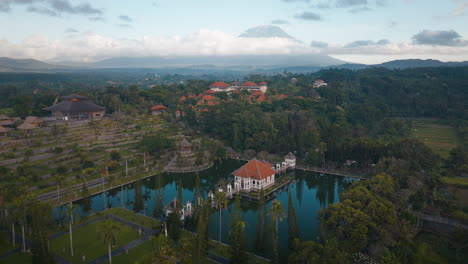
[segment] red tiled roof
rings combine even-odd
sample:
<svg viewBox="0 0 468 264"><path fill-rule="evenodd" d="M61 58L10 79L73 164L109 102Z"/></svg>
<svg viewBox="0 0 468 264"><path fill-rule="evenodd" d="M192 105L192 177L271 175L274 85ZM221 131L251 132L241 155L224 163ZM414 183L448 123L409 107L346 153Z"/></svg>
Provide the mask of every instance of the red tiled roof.
<svg viewBox="0 0 468 264"><path fill-rule="evenodd" d="M230 84L234 85L238 85L238 82L235 81Z"/></svg>
<svg viewBox="0 0 468 264"><path fill-rule="evenodd" d="M263 82L260 83L260 85L267 85L267 83L263 81Z"/></svg>
<svg viewBox="0 0 468 264"><path fill-rule="evenodd" d="M230 87L230 85L229 85L224 82L216 82L212 84L208 87Z"/></svg>
<svg viewBox="0 0 468 264"><path fill-rule="evenodd" d="M303 96L299 96L296 98L300 99L304 99L304 97Z"/></svg>
<svg viewBox="0 0 468 264"><path fill-rule="evenodd" d="M256 100L262 102L267 100L267 97L264 95L259 96Z"/></svg>
<svg viewBox="0 0 468 264"><path fill-rule="evenodd" d="M314 81L317 83L324 83L324 81L320 79Z"/></svg>
<svg viewBox="0 0 468 264"><path fill-rule="evenodd" d="M210 106L212 106L217 105L212 101L208 101L207 105Z"/></svg>
<svg viewBox="0 0 468 264"><path fill-rule="evenodd" d="M276 173L276 171L271 168L272 166L271 164L265 161L251 160L246 164L232 173L235 176L245 178L250 178L258 180L266 179L268 177Z"/></svg>
<svg viewBox="0 0 468 264"><path fill-rule="evenodd" d="M216 91L209 89L204 92L206 94L215 94L216 92Z"/></svg>
<svg viewBox="0 0 468 264"><path fill-rule="evenodd" d="M182 96L182 98L181 96L179 100L181 101L185 101L187 98L184 96Z"/></svg>
<svg viewBox="0 0 468 264"><path fill-rule="evenodd" d="M157 106L152 106L154 107L150 108L150 111L162 110L166 110L168 108L162 105L155 105Z"/></svg>
<svg viewBox="0 0 468 264"><path fill-rule="evenodd" d="M282 94L278 96L282 99L284 99L288 97L284 94Z"/></svg>
<svg viewBox="0 0 468 264"><path fill-rule="evenodd" d="M250 81L248 81L244 83L240 86L257 86L259 85L255 83Z"/></svg>
<svg viewBox="0 0 468 264"><path fill-rule="evenodd" d="M257 90L253 92L252 95L259 96L263 95L263 92L261 90Z"/></svg>
<svg viewBox="0 0 468 264"><path fill-rule="evenodd" d="M202 98L203 101L208 101L217 99L213 96L209 95L204 95Z"/></svg>

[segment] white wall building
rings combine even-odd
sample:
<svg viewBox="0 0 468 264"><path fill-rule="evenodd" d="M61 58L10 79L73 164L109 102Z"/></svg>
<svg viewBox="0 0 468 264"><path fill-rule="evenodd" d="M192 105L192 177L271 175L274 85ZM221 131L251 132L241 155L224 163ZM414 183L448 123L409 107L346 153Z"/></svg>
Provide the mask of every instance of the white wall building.
<svg viewBox="0 0 468 264"><path fill-rule="evenodd" d="M273 169L271 164L265 161L251 160L233 173L234 177L234 190L245 190L267 188L275 183L275 177L276 171Z"/></svg>

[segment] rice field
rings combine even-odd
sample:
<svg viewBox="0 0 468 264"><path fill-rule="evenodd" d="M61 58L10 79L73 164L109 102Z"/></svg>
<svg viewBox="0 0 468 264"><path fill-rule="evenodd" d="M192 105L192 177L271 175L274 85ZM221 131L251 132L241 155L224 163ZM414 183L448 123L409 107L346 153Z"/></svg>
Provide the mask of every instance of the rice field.
<svg viewBox="0 0 468 264"><path fill-rule="evenodd" d="M435 152L445 158L447 157L451 149L455 147L458 143L458 139L455 128L448 125L444 124L439 121L435 120L415 119L417 120L413 120L413 124L411 133L411 137L419 140L423 142L428 146Z"/></svg>

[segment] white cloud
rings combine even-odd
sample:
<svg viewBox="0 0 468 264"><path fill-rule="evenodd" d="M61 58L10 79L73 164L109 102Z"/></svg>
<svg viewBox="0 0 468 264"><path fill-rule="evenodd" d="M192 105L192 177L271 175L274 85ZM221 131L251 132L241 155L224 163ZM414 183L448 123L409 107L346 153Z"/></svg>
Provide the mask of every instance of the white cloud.
<svg viewBox="0 0 468 264"><path fill-rule="evenodd" d="M55 40L39 35L30 37L21 43L12 43L5 40L0 43L0 56L20 58L30 58L53 61L64 60L87 61L94 61L107 58L124 56L131 57L154 56L181 56L204 55L241 55L300 54L317 53L318 49L289 39L281 38L241 38L225 32L209 30L202 30L185 36L160 37L156 36L145 36L134 39L116 39L97 34L87 33L78 34L73 38L67 38Z"/></svg>
<svg viewBox="0 0 468 264"><path fill-rule="evenodd" d="M68 60L89 62L114 57L177 56L218 55L260 55L309 54L318 53L331 55L338 58L356 62L369 63L374 62L373 58L414 58L431 58L445 60L468 60L468 46L448 46L415 44L409 40L405 42L395 43L386 40L376 41L371 40L345 43L333 43L319 42L312 46L292 40L283 38L242 38L225 32L212 30L201 30L185 36L171 36L167 37L155 36L145 36L133 39L117 39L93 33L84 33L74 34L73 38L67 37L63 39L51 39L40 35L32 36L19 43L13 43L6 40L0 40L0 56L19 58L32 58L41 60L54 61Z"/></svg>

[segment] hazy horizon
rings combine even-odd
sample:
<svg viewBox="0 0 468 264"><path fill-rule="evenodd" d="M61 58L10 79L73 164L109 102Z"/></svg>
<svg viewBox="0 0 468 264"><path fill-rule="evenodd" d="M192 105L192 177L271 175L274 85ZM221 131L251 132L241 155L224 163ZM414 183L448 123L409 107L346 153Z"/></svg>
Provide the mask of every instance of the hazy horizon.
<svg viewBox="0 0 468 264"><path fill-rule="evenodd" d="M232 55L300 55L315 54L326 55L351 63L376 64L397 59L432 59L444 61L468 61L467 18L468 0L433 0L429 1L415 0L336 0L332 1L294 0L223 1L207 0L196 2L185 1L147 0L132 4L121 1L99 0L94 1L76 0L0 0L0 23L11 26L4 27L0 41L0 56L12 58L30 58L48 62L72 61L77 62L91 62L118 57ZM243 33L262 24L260 37L238 37Z"/></svg>

